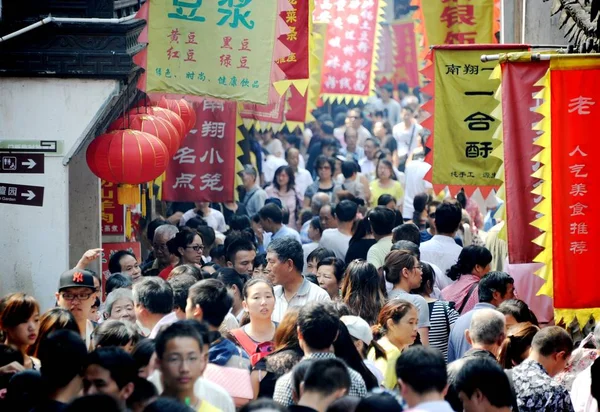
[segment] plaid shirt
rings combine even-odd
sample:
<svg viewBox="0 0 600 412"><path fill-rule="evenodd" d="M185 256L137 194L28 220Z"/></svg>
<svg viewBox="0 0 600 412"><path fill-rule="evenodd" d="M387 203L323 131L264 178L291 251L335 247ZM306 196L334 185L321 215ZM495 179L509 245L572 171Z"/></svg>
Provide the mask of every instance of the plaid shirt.
<svg viewBox="0 0 600 412"><path fill-rule="evenodd" d="M277 381L273 397L274 401L286 407L287 407L293 404L292 391L292 371L280 377ZM366 396L367 392L364 380L360 374L349 367L348 370L351 380L351 384L348 395L362 398ZM303 360L312 359L329 359L336 358L335 354L331 353L314 353L304 357Z"/></svg>

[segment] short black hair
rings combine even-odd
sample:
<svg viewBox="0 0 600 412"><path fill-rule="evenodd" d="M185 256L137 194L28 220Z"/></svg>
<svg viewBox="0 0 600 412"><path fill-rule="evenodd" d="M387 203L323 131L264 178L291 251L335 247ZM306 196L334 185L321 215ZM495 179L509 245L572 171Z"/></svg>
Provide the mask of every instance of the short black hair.
<svg viewBox="0 0 600 412"><path fill-rule="evenodd" d="M168 282L171 286L173 291L174 301L174 309L178 308L185 312L186 307L189 289L199 280L197 278L191 275L182 274L172 277Z"/></svg>
<svg viewBox="0 0 600 412"><path fill-rule="evenodd" d="M197 342L201 352L204 344L204 342L200 333L194 324L199 322L193 320L186 320L182 321L178 321L168 326L159 333L155 340L157 358L162 359L169 341L173 339L184 337L195 339Z"/></svg>
<svg viewBox="0 0 600 412"><path fill-rule="evenodd" d="M335 169L335 159L331 157L328 157L324 155L319 155L315 160L315 167L314 165L315 170L317 170L322 167L323 164L328 163L331 168L332 177Z"/></svg>
<svg viewBox="0 0 600 412"><path fill-rule="evenodd" d="M596 359L591 367L591 393L594 398L598 401L600 400L600 359Z"/></svg>
<svg viewBox="0 0 600 412"><path fill-rule="evenodd" d="M419 246L412 242L407 240L400 240L395 242L392 246L391 250L404 250L409 252L415 256L419 261L420 259L420 251Z"/></svg>
<svg viewBox="0 0 600 412"><path fill-rule="evenodd" d="M279 261L283 262L289 259L291 259L297 271L302 273L304 262L304 257L302 245L295 239L290 237L284 237L282 238L276 239L270 242L267 250L274 253L278 256Z"/></svg>
<svg viewBox="0 0 600 412"><path fill-rule="evenodd" d="M217 276L217 279L224 283L225 287L231 287L235 285L241 295L245 284L247 280L247 277L240 274L233 268L221 268L216 272Z"/></svg>
<svg viewBox="0 0 600 412"><path fill-rule="evenodd" d="M343 200L337 204L335 208L335 215L339 222L352 222L356 217L358 210L358 206L356 203L349 200Z"/></svg>
<svg viewBox="0 0 600 412"><path fill-rule="evenodd" d="M100 393L89 395L87 395L75 398L72 402L65 407L64 412L77 412L90 410L94 410L108 412L113 412L120 411L121 409L116 399L109 395Z"/></svg>
<svg viewBox="0 0 600 412"><path fill-rule="evenodd" d="M506 293L509 284L514 284L514 280L511 276L504 272L493 271L486 274L480 281L478 287L479 302L490 303L493 299L493 292L500 292L503 297Z"/></svg>
<svg viewBox="0 0 600 412"><path fill-rule="evenodd" d="M138 376L138 369L135 361L132 356L119 347L103 347L97 349L90 353L88 357L87 366L93 365L97 365L109 371L111 377L116 383L120 390L129 383L135 382Z"/></svg>
<svg viewBox="0 0 600 412"><path fill-rule="evenodd" d="M271 219L274 223L281 224L283 220L283 211L280 207L273 203L269 203L262 207L258 212L260 219L264 220Z"/></svg>
<svg viewBox="0 0 600 412"><path fill-rule="evenodd" d="M546 357L565 350L567 356L573 352L573 341L569 334L563 329L557 326L549 326L551 327L542 328L534 337L531 345L532 349L536 351L541 355Z"/></svg>
<svg viewBox="0 0 600 412"><path fill-rule="evenodd" d="M130 256L137 260L136 256L131 252L127 250L119 250L112 254L109 259L108 266L109 271L111 274L116 273L123 272L120 264L120 259L125 256Z"/></svg>
<svg viewBox="0 0 600 412"><path fill-rule="evenodd" d="M105 292L107 295L114 290L122 288L127 288L132 286L132 281L130 277L121 273L114 273L106 280L105 287Z"/></svg>
<svg viewBox="0 0 600 412"><path fill-rule="evenodd" d="M377 200L377 205L380 206L386 206L388 203L392 202L396 203L397 202L396 200L392 195L388 194L381 194Z"/></svg>
<svg viewBox="0 0 600 412"><path fill-rule="evenodd" d="M401 225L394 228L393 231L393 238L392 240L394 243L398 241L403 240L409 241L413 243L418 246L420 245L420 233L419 229L415 224L411 223L406 223Z"/></svg>
<svg viewBox="0 0 600 412"><path fill-rule="evenodd" d="M223 257L225 257L225 250L224 245L217 245L211 249L210 254L211 260L214 261Z"/></svg>
<svg viewBox="0 0 600 412"><path fill-rule="evenodd" d="M436 209L435 223L437 232L441 234L450 234L457 231L462 220L462 211L460 205L455 201L443 201Z"/></svg>
<svg viewBox="0 0 600 412"><path fill-rule="evenodd" d="M368 219L371 225L374 234L381 236L390 235L394 226L395 216L393 211L383 206L376 206L368 215Z"/></svg>
<svg viewBox="0 0 600 412"><path fill-rule="evenodd" d="M344 260L334 257L328 257L318 262L317 268L324 266L333 266L334 270L334 274L339 285L342 280L344 276L346 266Z"/></svg>
<svg viewBox="0 0 600 412"><path fill-rule="evenodd" d="M235 255L240 251L256 251L256 248L252 241L249 240L242 237L234 240L229 244L227 245L226 252L226 261L234 263L235 261Z"/></svg>
<svg viewBox="0 0 600 412"><path fill-rule="evenodd" d="M443 392L447 384L448 379L445 359L443 355L439 350L422 346L415 346L407 348L398 359L395 368L397 376L403 383L409 385L417 394L424 394L432 391Z"/></svg>
<svg viewBox="0 0 600 412"><path fill-rule="evenodd" d="M322 247L318 247L312 251L307 257L307 262L309 262L313 260L317 260L317 264L323 260L323 259L331 257L335 257L335 252L329 249Z"/></svg>
<svg viewBox="0 0 600 412"><path fill-rule="evenodd" d="M154 401L144 408L144 412L162 412L166 411L173 412L193 412L193 409L186 405L173 398L159 397Z"/></svg>
<svg viewBox="0 0 600 412"><path fill-rule="evenodd" d="M131 323L124 321L109 319L98 326L93 333L93 342L96 347L121 347L125 346L129 343L136 344L139 339L139 335L137 331Z"/></svg>
<svg viewBox="0 0 600 412"><path fill-rule="evenodd" d="M267 264L266 257L266 253L260 253L256 255L256 256L253 263L254 268L256 268L262 266L266 266Z"/></svg>
<svg viewBox="0 0 600 412"><path fill-rule="evenodd" d="M41 371L42 378L47 388L54 390L66 387L77 375L82 375L84 365L85 366L88 354L86 346L80 335L70 330L63 329L54 331L41 340L38 352L38 358L42 364Z"/></svg>
<svg viewBox="0 0 600 412"><path fill-rule="evenodd" d="M343 176L347 179L351 177L356 173L358 172L358 165L353 161L343 161L342 164L341 169Z"/></svg>
<svg viewBox="0 0 600 412"><path fill-rule="evenodd" d="M496 361L482 357L473 357L465 361L454 378L453 389L457 394L463 392L469 399L476 391L480 391L483 396L489 401L492 406L499 408L512 406L513 394L508 377L504 371Z"/></svg>
<svg viewBox="0 0 600 412"><path fill-rule="evenodd" d="M197 232L201 238L205 247L206 248L210 248L214 245L216 238L215 232L213 228L207 225L203 226L200 226L196 228Z"/></svg>
<svg viewBox="0 0 600 412"><path fill-rule="evenodd" d="M233 303L233 299L229 294L225 285L222 281L214 279L205 279L194 284L189 290L189 298L194 306L198 305L202 309L203 315L203 320L214 327L219 327L230 310Z"/></svg>
<svg viewBox="0 0 600 412"><path fill-rule="evenodd" d="M246 215L234 215L230 218L229 225L230 229L233 231L241 231L245 229L251 229L251 222L250 218Z"/></svg>
<svg viewBox="0 0 600 412"><path fill-rule="evenodd" d="M139 341L135 346L131 354L135 361L138 369L142 368L148 365L152 357L155 352L155 340L146 338Z"/></svg>
<svg viewBox="0 0 600 412"><path fill-rule="evenodd" d="M339 389L344 389L349 390L351 383L351 379L346 365L343 361L333 358L331 359L317 359L312 362L307 371L304 377L304 390L306 391L319 393L327 397Z"/></svg>
<svg viewBox="0 0 600 412"><path fill-rule="evenodd" d="M173 291L169 283L159 277L146 277L133 287L134 302L141 305L153 314L168 314L172 312L174 302Z"/></svg>
<svg viewBox="0 0 600 412"><path fill-rule="evenodd" d="M316 350L321 350L329 348L333 343L337 335L339 328L339 320L335 312L330 304L322 302L310 302L300 308L297 323L299 330L302 335L303 339L310 348Z"/></svg>

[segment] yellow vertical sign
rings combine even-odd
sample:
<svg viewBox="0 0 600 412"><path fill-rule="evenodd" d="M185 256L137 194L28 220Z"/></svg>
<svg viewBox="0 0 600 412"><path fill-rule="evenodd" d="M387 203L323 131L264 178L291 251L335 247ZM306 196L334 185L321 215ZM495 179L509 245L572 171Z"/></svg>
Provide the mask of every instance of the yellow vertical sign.
<svg viewBox="0 0 600 412"><path fill-rule="evenodd" d="M149 14L147 91L194 95L206 95L218 98L238 100L266 104L271 83L271 73L277 16L277 0L151 0Z"/></svg>
<svg viewBox="0 0 600 412"><path fill-rule="evenodd" d="M449 44L486 44L493 43L494 29L494 0L455 0L451 1L437 0L423 0L420 5L423 15L428 44L432 45Z"/></svg>

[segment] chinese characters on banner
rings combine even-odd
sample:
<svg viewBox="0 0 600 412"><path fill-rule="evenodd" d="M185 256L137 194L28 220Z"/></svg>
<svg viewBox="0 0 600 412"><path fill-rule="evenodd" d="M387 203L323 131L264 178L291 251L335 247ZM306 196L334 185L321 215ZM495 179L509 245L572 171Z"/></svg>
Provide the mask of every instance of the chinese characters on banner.
<svg viewBox="0 0 600 412"><path fill-rule="evenodd" d="M237 103L233 101L223 101L205 99L194 106L197 117L197 130L189 133L182 143L180 148L170 162L166 174L166 179L163 185L163 200L173 201L196 202L204 201L217 202L231 202L234 198L236 137L236 115Z"/></svg>
<svg viewBox="0 0 600 412"><path fill-rule="evenodd" d="M366 99L374 86L376 46L382 2L378 0L322 0L315 4L314 20L319 22L328 23L324 55L322 63L321 94L326 99L342 99L348 97Z"/></svg>
<svg viewBox="0 0 600 412"><path fill-rule="evenodd" d="M134 254L140 263L142 258L141 253L141 246L139 242L121 242L119 243L103 243L102 246L101 268L102 272L102 291L106 291L105 286L106 281L111 275L108 267L108 263L111 256L115 253L120 250L126 250ZM102 293L102 302L105 298L104 293Z"/></svg>
<svg viewBox="0 0 600 412"><path fill-rule="evenodd" d="M292 7L292 10L282 12L281 16L290 29L289 33L282 35L279 39L290 51L289 55L281 58L276 61L279 66L285 74L288 80L309 79L309 27L310 23L309 19L310 15L311 3L315 0L288 0Z"/></svg>
<svg viewBox="0 0 600 412"><path fill-rule="evenodd" d="M411 89L420 85L418 63L417 46L414 26L414 22L412 20L408 21L399 21L392 23L395 47L394 78L394 83L407 83Z"/></svg>
<svg viewBox="0 0 600 412"><path fill-rule="evenodd" d="M494 32L495 7L494 0L421 0L419 5L423 17L427 41L429 45L452 44L488 44L496 42Z"/></svg>
<svg viewBox="0 0 600 412"><path fill-rule="evenodd" d="M381 33L379 47L379 56L376 73L376 76L378 84L383 84L392 80L395 68L395 64L394 35L392 27L388 24L381 24Z"/></svg>
<svg viewBox="0 0 600 412"><path fill-rule="evenodd" d="M161 92L190 95L203 95L266 104L268 100L277 14L277 0L195 0L191 1L175 0L151 0L149 17L148 46L147 92Z"/></svg>
<svg viewBox="0 0 600 412"><path fill-rule="evenodd" d="M600 250L600 239L597 235L600 229L600 207L597 200L600 178L600 148L597 142L597 126L600 121L600 84L597 80L600 75L600 70L551 70L551 121L552 185L553 269L554 307L576 309L600 307L600 299L595 288L585 286L594 284L596 277L590 266Z"/></svg>
<svg viewBox="0 0 600 412"><path fill-rule="evenodd" d="M491 115L498 103L494 96L500 81L489 78L496 62L482 63L480 59L482 54L498 53L498 49L466 46L439 46L433 48L435 90L433 128L433 140L432 183L434 187L442 189L446 186L457 189L464 187L469 193L479 186L485 198L492 188L497 189L502 182L495 177L502 160L490 155L500 142L492 137L500 122ZM502 49L515 46L508 45ZM436 146L443 150L435 150Z"/></svg>
<svg viewBox="0 0 600 412"><path fill-rule="evenodd" d="M118 204L117 193L117 184L101 180L101 200L102 204L101 211L102 235L124 235L124 206Z"/></svg>

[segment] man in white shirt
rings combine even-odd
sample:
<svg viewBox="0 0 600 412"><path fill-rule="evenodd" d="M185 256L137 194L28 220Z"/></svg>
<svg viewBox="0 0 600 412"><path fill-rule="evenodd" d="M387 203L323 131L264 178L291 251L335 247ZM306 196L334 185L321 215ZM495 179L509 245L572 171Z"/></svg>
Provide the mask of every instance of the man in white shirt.
<svg viewBox="0 0 600 412"><path fill-rule="evenodd" d="M357 204L355 202L348 200L342 200L335 208L335 214L338 224L337 228L333 229L326 229L323 233L319 245L320 246L333 251L338 259L344 260L349 246L349 242L352 236L352 226L357 214L358 208Z"/></svg>
<svg viewBox="0 0 600 412"><path fill-rule="evenodd" d="M387 83L380 89L381 99L376 103L377 110L384 112L384 117L391 125L395 125L400 122L400 116L402 108L399 102L398 102L392 98L393 94L393 87L391 83Z"/></svg>
<svg viewBox="0 0 600 412"><path fill-rule="evenodd" d="M318 301L330 301L329 294L323 289L304 278L302 274L303 264L304 259L303 254L303 250L300 242L288 237L272 240L267 249L267 269L273 277L275 285L274 294L276 299L275 306L272 316L273 322L280 322L284 316L289 307L303 307L307 302Z"/></svg>
<svg viewBox="0 0 600 412"><path fill-rule="evenodd" d="M178 320L176 313L173 312L174 306L174 300L173 291L171 285L160 277L148 277L135 284L133 288L134 306L135 311L138 322L145 328L151 330L149 338L154 339L163 327L170 325Z"/></svg>
<svg viewBox="0 0 600 412"><path fill-rule="evenodd" d="M225 222L224 215L218 210L210 208L210 202L195 202L195 208L186 211L180 220L180 226L184 226L189 220L198 216L205 220L208 226L214 230L223 233L227 231L227 226Z"/></svg>
<svg viewBox="0 0 600 412"><path fill-rule="evenodd" d="M415 196L421 193L427 193L431 191L433 187L431 183L424 180L425 176L431 168L431 165L421 160L413 160L406 165L405 172L405 184L404 199L402 213L404 219L413 219L414 207L413 203Z"/></svg>
<svg viewBox="0 0 600 412"><path fill-rule="evenodd" d="M307 187L313 183L313 179L310 173L305 169L300 166L300 153L297 148L293 147L288 149L285 154L285 158L291 168L294 172L295 185L295 189L301 199L303 199Z"/></svg>
<svg viewBox="0 0 600 412"><path fill-rule="evenodd" d="M423 261L430 262L436 265L442 270L443 276L435 280L440 290L453 283L446 274L449 268L457 262L462 249L453 239L461 223L462 213L460 205L455 200L446 200L437 207L435 221L437 233L432 239L420 245L421 257Z"/></svg>
<svg viewBox="0 0 600 412"><path fill-rule="evenodd" d="M358 146L363 147L365 143L366 139L372 137L371 133L363 125L363 116L361 111L357 108L348 111L347 116L346 125L353 128L357 131L358 135ZM342 145L344 140L343 137L346 130L346 126L335 129L335 136L340 142Z"/></svg>
<svg viewBox="0 0 600 412"><path fill-rule="evenodd" d="M367 138L364 144L364 151L365 157L359 160L359 165L361 168L361 173L370 181L375 179L376 172L376 168L377 160L375 156L380 147L380 144L378 140L374 138Z"/></svg>
<svg viewBox="0 0 600 412"><path fill-rule="evenodd" d="M402 113L402 122L393 127L392 133L397 142L397 155L400 157L410 154L417 146L418 142L423 131L423 127L419 125L414 117L414 110L408 106L403 108Z"/></svg>

